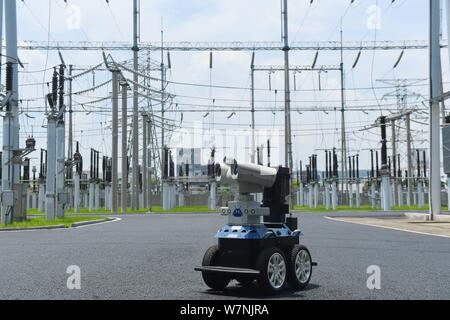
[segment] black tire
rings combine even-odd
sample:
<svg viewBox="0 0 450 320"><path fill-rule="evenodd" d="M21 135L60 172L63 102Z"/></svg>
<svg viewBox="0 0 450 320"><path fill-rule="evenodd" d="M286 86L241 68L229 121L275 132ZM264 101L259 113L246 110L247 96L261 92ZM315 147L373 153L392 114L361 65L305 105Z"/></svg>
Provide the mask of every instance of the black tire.
<svg viewBox="0 0 450 320"><path fill-rule="evenodd" d="M294 290L301 290L305 289L308 285L310 281L312 274L312 261L311 256L309 250L305 246L301 245L295 245L289 253L288 260L288 276L287 278L289 286ZM299 269L301 264L305 269Z"/></svg>
<svg viewBox="0 0 450 320"><path fill-rule="evenodd" d="M256 267L260 272L260 275L258 279L258 286L263 293L270 294L276 294L282 290L287 280L287 261L283 252L279 248L271 247L273 248L268 248L262 251L257 258ZM281 272L274 271L273 273L269 272L269 264L277 264L278 259L281 259L279 266L285 266L277 269ZM275 286L274 281L279 282Z"/></svg>
<svg viewBox="0 0 450 320"><path fill-rule="evenodd" d="M218 274L214 274L205 272L202 272L202 276L204 281L206 285L212 289L217 291L221 291L225 289L229 283L230 279ZM204 258L203 256L202 266L213 266L217 265L218 258L220 253L217 244L209 248L205 253Z"/></svg>

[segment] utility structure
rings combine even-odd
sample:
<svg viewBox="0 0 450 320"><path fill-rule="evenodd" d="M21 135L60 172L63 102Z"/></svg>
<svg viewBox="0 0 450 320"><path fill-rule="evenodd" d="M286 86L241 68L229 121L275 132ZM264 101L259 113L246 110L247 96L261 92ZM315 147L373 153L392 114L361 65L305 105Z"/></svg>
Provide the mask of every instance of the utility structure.
<svg viewBox="0 0 450 320"><path fill-rule="evenodd" d="M209 196L209 209L212 210L216 210L217 208L217 184L215 170L215 156L216 150L214 146L211 151L210 159L209 164L208 170L209 180L210 195Z"/></svg>
<svg viewBox="0 0 450 320"><path fill-rule="evenodd" d="M56 214L59 219L64 217L65 206L68 204L68 195L66 191L66 185L65 180L66 172L65 149L65 79L65 72L66 66L61 63L59 70L59 104L59 111L56 126L56 145L57 161L56 166L57 174L56 172L57 203L57 210Z"/></svg>
<svg viewBox="0 0 450 320"><path fill-rule="evenodd" d="M271 73L279 71L290 72L294 72L294 76L298 72L319 72L317 73L332 71L339 71L342 75L343 71L343 65L338 66L328 65L316 66L315 62L310 66L302 65L274 66L276 65L268 66L264 66L262 65L258 66L254 64L255 55L253 52L251 63L251 113L252 121L251 125L252 131L252 149L251 153L252 157L252 163L255 162L254 156L256 143L255 114L256 110L255 105L255 99L254 90L255 92L254 82L255 72L267 72ZM289 112L289 117L285 116L285 121L289 121L289 128L285 127L285 133L286 137L285 146L286 167L292 168L291 160L292 162L292 137L290 123L290 114L291 110L290 105L290 89L289 93L285 99L289 96L289 101L285 100L285 104L287 105L289 110L285 109L285 114ZM345 131L345 124L343 121L341 130ZM286 89L289 85L289 78L285 83ZM286 59L290 59L288 55ZM342 163L346 163L345 159ZM345 132L344 132L343 136L345 136Z"/></svg>
<svg viewBox="0 0 450 320"><path fill-rule="evenodd" d="M291 112L290 73L289 54L290 46L289 48L288 19L288 0L283 0L282 17L283 15L283 32L282 32L284 44L283 48L284 56L284 71L285 93L285 165L289 170L292 175L293 169L293 157L292 144L291 121ZM293 205L291 192L288 192L288 200L290 209ZM292 189L292 179L289 184L290 189Z"/></svg>
<svg viewBox="0 0 450 320"><path fill-rule="evenodd" d="M98 211L100 207L100 191L99 168L99 156L100 152L96 150L91 148L90 157L90 168L89 191L89 211Z"/></svg>
<svg viewBox="0 0 450 320"><path fill-rule="evenodd" d="M381 50L385 51L412 50L427 50L430 43L426 40L386 40L384 41L346 41L342 43L336 41L294 42L290 43L290 51L338 51L342 49L345 51L368 51ZM249 52L258 51L279 51L283 49L284 42L254 42L200 42L182 41L180 42L166 42L163 46L165 50L185 52L190 51L200 52L209 51L229 51L233 52L238 51L245 51ZM133 44L132 42L124 42L66 41L47 41L23 40L18 47L20 50L59 51L129 51ZM155 52L160 52L162 47L161 42L139 42L140 49ZM443 42L442 47L448 47L447 43Z"/></svg>
<svg viewBox="0 0 450 320"><path fill-rule="evenodd" d="M64 78L63 71L64 67L61 66L59 75L55 67L53 73L51 91L47 96L46 102L50 108L47 111L47 158L46 165L47 169L46 184L46 216L48 220L52 220L58 217L63 217L65 201L64 196L64 178L65 174L64 147L64 134L64 93L63 89ZM59 94L59 108L58 105L58 88L60 89Z"/></svg>
<svg viewBox="0 0 450 320"><path fill-rule="evenodd" d="M74 184L74 210L77 214L78 213L80 212L81 200L80 194L81 186L81 178L83 171L83 159L79 149L79 142L77 142L76 145L76 151L73 156L73 158L75 165L76 171L75 169L74 181L73 186Z"/></svg>
<svg viewBox="0 0 450 320"><path fill-rule="evenodd" d="M112 57L104 55L104 60L105 64L112 75L112 93L111 97L112 103L112 158L111 186L112 212L114 214L118 214L118 183L119 179L118 174L118 114L119 88L119 81L124 79L120 71ZM126 126L122 130L126 130ZM110 59L112 62L107 61ZM123 158L122 161L126 161Z"/></svg>
<svg viewBox="0 0 450 320"><path fill-rule="evenodd" d="M429 187L430 217L433 221L435 216L441 214L441 180L440 175L441 171L440 162L440 108L442 92L442 75L440 34L441 30L440 1L429 0L430 13L430 37L429 41L430 75L430 154L430 176Z"/></svg>
<svg viewBox="0 0 450 320"><path fill-rule="evenodd" d="M106 210L111 210L111 175L112 159L106 156L102 156L102 178L104 185L104 206Z"/></svg>
<svg viewBox="0 0 450 320"><path fill-rule="evenodd" d="M46 200L45 199L46 177L47 165L46 166L47 160L47 150L41 148L40 153L40 166L38 182L39 181L38 202L38 212L45 212L45 204Z"/></svg>
<svg viewBox="0 0 450 320"><path fill-rule="evenodd" d="M383 94L383 99L393 97L397 99L398 113L389 117L388 120L392 122L393 142L393 148L392 152L394 156L396 153L394 146L397 134L395 130L395 122L404 118L405 122L406 130L407 156L407 171L412 173L412 157L411 124L411 115L413 111L408 105L410 97L417 98L422 95L408 89L410 87L426 81L428 79L403 79L388 79L376 80L379 82L391 86L395 86L395 90L384 95ZM407 206L411 206L412 202L412 178L406 177L407 191L406 202ZM397 204L400 194L394 200ZM396 179L394 179L394 189L396 184Z"/></svg>
<svg viewBox="0 0 450 320"><path fill-rule="evenodd" d="M126 81L122 79L120 83L122 97L121 102L122 107L121 114L122 118L121 129L121 188L121 200L122 214L126 214L128 205L128 168L127 145L127 127L128 112L127 108L128 96L128 91L129 85ZM113 197L114 195L114 189L113 192ZM114 186L114 180L113 183Z"/></svg>
<svg viewBox="0 0 450 320"><path fill-rule="evenodd" d="M325 207L328 211L331 207L331 202L330 195L331 187L330 189L332 175L331 164L331 153L329 150L325 150L325 174L323 178L324 196Z"/></svg>
<svg viewBox="0 0 450 320"><path fill-rule="evenodd" d="M5 224L10 224L19 213L19 207L17 206L19 199L19 195L20 161L14 160L21 160L19 145L19 133L18 110L19 95L18 76L18 66L20 62L18 58L17 47L17 25L16 0L4 1L5 17L6 45L6 64L7 68L6 73L6 93L1 102L1 107L5 112L3 120L3 141L2 164L2 205L1 222ZM3 9L1 13L3 17Z"/></svg>
<svg viewBox="0 0 450 320"><path fill-rule="evenodd" d="M426 155L426 151L416 150L417 172L417 194L418 204L419 208L423 208L425 205L425 189L424 191L427 176ZM423 155L423 159L421 162L421 153Z"/></svg>
<svg viewBox="0 0 450 320"><path fill-rule="evenodd" d="M370 192L371 206L374 210L377 206L378 201L377 192L378 187L379 183L380 174L379 167L379 155L378 150L375 150L371 149L370 151L371 167L369 176Z"/></svg>
<svg viewBox="0 0 450 320"><path fill-rule="evenodd" d="M392 203L391 199L392 193L390 179L389 169L388 165L387 146L386 123L386 117L382 116L378 120L379 125L381 129L381 191L382 207L384 211L390 211L392 208Z"/></svg>
<svg viewBox="0 0 450 320"><path fill-rule="evenodd" d="M140 36L139 32L140 0L133 0L133 45L132 49L133 53L133 69L134 67L133 80L134 84L133 89L133 104L132 127L133 142L132 155L132 209L135 210L139 209L139 190L138 186L139 182L139 123L138 80L138 73L139 69L138 58L139 47L138 45Z"/></svg>

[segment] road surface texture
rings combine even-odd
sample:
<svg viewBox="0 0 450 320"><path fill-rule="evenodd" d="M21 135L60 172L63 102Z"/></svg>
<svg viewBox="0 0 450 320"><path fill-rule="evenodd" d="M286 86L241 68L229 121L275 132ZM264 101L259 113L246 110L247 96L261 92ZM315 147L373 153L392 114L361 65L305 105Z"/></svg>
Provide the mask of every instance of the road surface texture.
<svg viewBox="0 0 450 320"><path fill-rule="evenodd" d="M225 223L225 219L215 214L167 214L163 215L150 215L128 216L121 221L69 230L54 230L0 233L0 299L238 299L262 299L255 288L243 289L234 284L225 292L212 292L203 285L200 273L193 271L194 267L200 264L204 251L215 242L214 235L216 230ZM450 239L328 220L322 214L300 214L299 218L304 235L302 242L309 247L315 261L320 264L314 269L311 284L307 290L300 292L287 291L273 299L450 299L450 282L447 274L450 269ZM381 290L372 291L366 288L367 268L372 265L381 267ZM67 266L76 265L81 268L81 290L67 290Z"/></svg>

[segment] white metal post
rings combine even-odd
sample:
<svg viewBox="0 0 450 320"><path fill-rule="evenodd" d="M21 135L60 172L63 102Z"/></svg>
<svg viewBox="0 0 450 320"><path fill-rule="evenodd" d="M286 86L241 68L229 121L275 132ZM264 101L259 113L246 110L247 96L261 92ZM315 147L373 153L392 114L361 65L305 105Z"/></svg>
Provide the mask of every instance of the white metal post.
<svg viewBox="0 0 450 320"><path fill-rule="evenodd" d="M442 79L440 35L440 1L430 0L430 57L430 141L430 170L429 193L430 213L432 221L435 216L440 214L441 210L441 179L440 175L441 171L440 164L441 155L440 146L440 101L434 100L442 95Z"/></svg>
<svg viewBox="0 0 450 320"><path fill-rule="evenodd" d="M147 187L148 181L148 170L147 161L148 151L147 153L148 144L147 137L148 139L147 130L147 120L148 116L144 113L142 120L143 120L142 125L143 148L142 157L142 178L143 200L143 208L148 208L148 185Z"/></svg>
<svg viewBox="0 0 450 320"><path fill-rule="evenodd" d="M113 214L118 214L118 198L117 200L118 192L118 95L119 79L118 81L119 74L119 70L112 70L112 208Z"/></svg>
<svg viewBox="0 0 450 320"><path fill-rule="evenodd" d="M126 214L127 210L128 202L128 169L127 146L127 121L128 113L127 109L128 95L128 87L127 83L123 82L121 86L122 90L122 112L121 110L122 120L121 127L122 131L121 142L122 146L121 151L121 185L121 198L122 214ZM114 190L113 195L114 197Z"/></svg>
<svg viewBox="0 0 450 320"><path fill-rule="evenodd" d="M138 23L139 13L138 0L133 0L133 69L134 67L133 79L134 83L133 88L133 98L132 137L133 146L132 151L132 207L134 210L139 209L139 186L138 188L139 180L139 133L138 94L138 66L138 54L139 50L138 45L139 36Z"/></svg>
<svg viewBox="0 0 450 320"><path fill-rule="evenodd" d="M5 12L6 54L8 62L12 64L12 95L10 101L10 107L13 119L13 128L10 139L12 139L12 147L17 150L19 147L19 130L20 128L18 118L19 85L18 72L18 67L19 61L17 43L17 23L16 0L9 0L4 2ZM13 165L12 186L19 183L20 175L20 165Z"/></svg>
<svg viewBox="0 0 450 320"><path fill-rule="evenodd" d="M13 192L15 184L19 182L20 172L20 166L12 164L12 151L19 148L18 101L19 94L18 79L18 65L17 42L17 25L16 4L16 0L11 0L5 2L5 16L6 48L7 63L11 65L11 79L10 88L7 88L11 94L8 104L8 108L3 121L3 146L2 167L3 171L2 182L2 192ZM11 223L13 219L16 201L16 197L14 196L9 200L13 201L9 205L2 203L1 223Z"/></svg>

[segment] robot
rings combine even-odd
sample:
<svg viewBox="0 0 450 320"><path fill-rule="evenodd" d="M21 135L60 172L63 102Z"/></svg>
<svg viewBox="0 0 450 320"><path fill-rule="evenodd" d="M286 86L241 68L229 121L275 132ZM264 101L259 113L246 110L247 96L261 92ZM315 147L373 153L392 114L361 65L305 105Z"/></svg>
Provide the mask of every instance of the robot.
<svg viewBox="0 0 450 320"><path fill-rule="evenodd" d="M301 232L298 228L297 218L291 217L286 217L289 213L289 206L286 200L290 191L290 176L289 169L281 167L275 168L246 163L240 163L234 159L225 158L224 163L215 165L216 178L218 182L229 184L234 196L234 201L230 201L227 208L221 208L222 215L228 217L228 223L217 232L216 236L218 243L210 247L203 256L202 266L194 269L201 272L205 284L212 289L218 291L224 290L232 280L237 280L241 286L251 286L256 281L260 290L267 294L276 294L282 290L288 285L294 290L301 290L307 287L310 281L312 273L312 267L318 265L312 261L310 251L300 243ZM263 193L262 203L255 201L252 194Z"/></svg>

